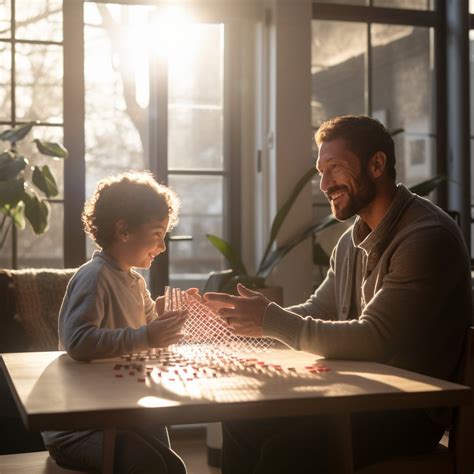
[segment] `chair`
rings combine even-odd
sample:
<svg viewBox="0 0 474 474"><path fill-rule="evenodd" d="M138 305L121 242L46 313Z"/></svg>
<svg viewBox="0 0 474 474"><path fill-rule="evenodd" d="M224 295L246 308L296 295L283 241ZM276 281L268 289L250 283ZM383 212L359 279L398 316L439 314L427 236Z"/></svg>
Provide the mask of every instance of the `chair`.
<svg viewBox="0 0 474 474"><path fill-rule="evenodd" d="M421 455L401 457L380 462L357 470L354 474L422 474L426 473L433 474L472 474L474 467L474 455L473 436L474 420L472 406L474 397L471 392L472 401L470 406L457 408L454 422L449 434L448 447L441 443L433 453ZM459 382L472 388L474 383L474 326L467 329L463 354L461 376Z"/></svg>

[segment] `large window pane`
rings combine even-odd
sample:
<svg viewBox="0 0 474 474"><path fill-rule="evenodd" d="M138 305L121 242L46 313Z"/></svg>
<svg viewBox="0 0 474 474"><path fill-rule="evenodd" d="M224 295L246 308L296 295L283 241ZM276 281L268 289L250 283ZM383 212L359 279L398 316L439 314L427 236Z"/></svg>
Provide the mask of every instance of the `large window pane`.
<svg viewBox="0 0 474 474"><path fill-rule="evenodd" d="M17 120L37 120L49 122L62 122L63 112L63 50L60 46L36 44L16 44L16 114Z"/></svg>
<svg viewBox="0 0 474 474"><path fill-rule="evenodd" d="M84 11L85 19L85 95L86 117L85 129L86 151L86 197L91 195L98 180L107 175L118 173L128 169L148 169L148 108L139 102L139 89L143 83L144 75L148 85L148 71L141 71L137 78L134 65L135 57L146 54L146 45L130 44L124 39L135 37L133 33L139 27L135 25L136 20L146 18L150 8L137 6L130 7L114 5L97 5L86 2ZM114 33L122 31L124 41L113 41Z"/></svg>
<svg viewBox="0 0 474 474"><path fill-rule="evenodd" d="M47 165L50 169L57 183L59 194L54 199L59 199L63 198L64 188L64 180L63 176L64 164L64 160L56 158L48 157L39 153L35 144L32 142L35 137L41 140L63 143L63 127L51 127L35 126L28 136L28 138L18 143L18 151L28 157L29 161L29 167L25 170L27 179L31 179L33 165L41 167Z"/></svg>
<svg viewBox="0 0 474 474"><path fill-rule="evenodd" d="M435 132L433 65L431 58L432 37L429 29L403 26L373 25L372 32L373 56L372 80L373 92L372 99L374 116L382 121L390 131L401 130L396 136L397 170L399 181L410 185L432 177L435 172L435 153L433 136Z"/></svg>
<svg viewBox="0 0 474 474"><path fill-rule="evenodd" d="M11 120L11 47L9 43L0 42L0 120L6 121Z"/></svg>
<svg viewBox="0 0 474 474"><path fill-rule="evenodd" d="M325 21L312 21L312 89L311 116L313 132L317 130L323 121L333 116L351 114L358 115L365 113L365 96L366 90L365 65L367 50L367 25L360 23ZM319 190L319 178L315 178L313 185L314 190L313 199L314 218L318 221L330 212L328 203L325 197ZM312 140L313 156L317 156L316 145Z"/></svg>
<svg viewBox="0 0 474 474"><path fill-rule="evenodd" d="M62 41L62 0L15 0L15 10L16 36L20 39L50 41Z"/></svg>
<svg viewBox="0 0 474 474"><path fill-rule="evenodd" d="M434 0L373 0L373 5L377 7L397 8L419 10L434 10Z"/></svg>
<svg viewBox="0 0 474 474"><path fill-rule="evenodd" d="M169 103L168 162L171 169L187 168L200 169L223 169L223 48L224 30L222 25L198 25L184 25L172 32L169 44L173 45L169 55L169 76L168 83Z"/></svg>
<svg viewBox="0 0 474 474"><path fill-rule="evenodd" d="M35 235L29 223L27 223L25 230L20 232L18 238L18 264L20 268L35 267L42 267L61 268L64 266L63 255L63 205L58 203L51 203L51 210L49 231L41 235Z"/></svg>
<svg viewBox="0 0 474 474"><path fill-rule="evenodd" d="M178 194L182 202L182 208L178 228L172 233L182 235L193 235L193 241L171 242L169 246L170 256L170 280L172 285L181 286L197 286L202 288L210 272L223 267L223 261L219 253L208 241L204 234L209 233L223 237L223 185L224 181L222 177L198 176L181 176L171 175L169 180L170 184Z"/></svg>
<svg viewBox="0 0 474 474"><path fill-rule="evenodd" d="M11 36L11 0L0 0L0 38L7 38Z"/></svg>
<svg viewBox="0 0 474 474"><path fill-rule="evenodd" d="M312 123L313 129L317 129L323 120L336 115L355 114L364 114L365 79L364 65L367 48L367 28L365 24L344 22L326 21L312 21Z"/></svg>

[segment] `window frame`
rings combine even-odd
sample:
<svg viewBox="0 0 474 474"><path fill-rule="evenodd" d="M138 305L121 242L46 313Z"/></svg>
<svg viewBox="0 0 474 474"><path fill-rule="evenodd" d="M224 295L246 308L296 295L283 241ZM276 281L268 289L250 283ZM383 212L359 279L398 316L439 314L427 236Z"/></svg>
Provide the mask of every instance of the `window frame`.
<svg viewBox="0 0 474 474"><path fill-rule="evenodd" d="M451 21L460 21L455 12L447 12L446 2L442 0L435 0L433 10L414 10L397 8L375 7L370 0L368 6L359 6L339 4L320 3L316 0L312 2L312 19L366 23L368 27L368 58L365 68L367 93L365 98L366 112L369 116L372 111L371 97L372 93L371 74L371 42L370 23L392 24L433 28L434 34L434 76L435 98L434 102L435 118L435 160L436 174L448 176L450 171L448 160L451 148L456 145L466 148L466 138L464 131L454 138L449 136L449 117L448 102L450 98L448 92L448 55L455 55L459 58L462 53L448 45L447 15L451 13ZM443 209L448 209L450 184L446 181L436 189L436 203ZM462 153L458 163L464 173L469 174L469 166L470 154ZM470 226L466 226L467 216L461 216L461 227L466 241L471 242L474 237L470 235ZM474 14L469 14L469 27L474 30ZM473 222L472 212L473 207L469 202L469 206L471 210L470 222ZM463 213L467 207L464 201L461 207ZM458 90L458 96L464 94L465 90ZM474 265L473 255L471 255L471 264ZM466 77L462 77L464 88ZM465 7L468 12L467 1ZM463 29L460 34L465 34ZM459 115L466 111L462 110Z"/></svg>
<svg viewBox="0 0 474 474"><path fill-rule="evenodd" d="M144 5L152 3L145 0L111 0L106 2L90 0L63 0L64 49L64 101L65 145L70 153L65 170L65 181L64 262L66 267L75 267L81 265L86 259L86 241L83 231L80 217L85 198L85 116L84 37L84 23L76 19L84 17L84 3L114 3L124 5ZM224 180L224 205L223 209L224 237L230 241L235 248L240 248L241 242L240 232L241 224L241 212L229 212L233 209L240 209L240 105L240 91L236 79L241 72L239 48L239 30L233 20L240 15L254 15L253 11L224 11L211 15L196 4L192 7L199 13L197 21L205 21L224 24L224 77L223 106L224 110L223 147L224 166L222 170L212 171L202 169L182 170L167 169L167 119L163 120L162 126L150 140L150 169L166 183L169 175L196 175L205 176L215 175L222 176ZM155 296L162 293L169 280L169 255L167 251L155 259L150 271L150 292ZM158 78L162 86L155 97L150 97L150 103L154 102L162 110L167 110L166 76ZM227 54L234 50L237 54Z"/></svg>

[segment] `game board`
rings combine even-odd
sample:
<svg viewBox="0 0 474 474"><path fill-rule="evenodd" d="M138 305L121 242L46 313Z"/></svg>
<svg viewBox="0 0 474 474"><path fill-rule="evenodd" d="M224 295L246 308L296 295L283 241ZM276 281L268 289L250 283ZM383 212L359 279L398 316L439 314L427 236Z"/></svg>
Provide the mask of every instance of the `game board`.
<svg viewBox="0 0 474 474"><path fill-rule="evenodd" d="M278 387L284 385L286 390L292 386L299 387L318 382L318 378L324 377L332 369L314 357L312 362L308 362L308 355L292 351L284 350L270 349L263 353L251 355L248 351L236 351L203 344L186 344L164 349L160 349L122 356L113 366L112 377L123 380L127 385L131 381L141 383L161 393L171 393L189 399L199 399L223 402L251 399L263 389L278 391Z"/></svg>
<svg viewBox="0 0 474 474"><path fill-rule="evenodd" d="M165 311L170 311L174 309L186 309L188 312L188 317L184 325L182 330L184 337L179 345L191 345L194 347L199 344L204 344L208 347L213 347L217 349L247 350L255 353L256 352L264 351L273 346L273 341L268 338L249 338L235 335L225 320L202 303L198 296L190 296L186 292L177 288L165 287Z"/></svg>

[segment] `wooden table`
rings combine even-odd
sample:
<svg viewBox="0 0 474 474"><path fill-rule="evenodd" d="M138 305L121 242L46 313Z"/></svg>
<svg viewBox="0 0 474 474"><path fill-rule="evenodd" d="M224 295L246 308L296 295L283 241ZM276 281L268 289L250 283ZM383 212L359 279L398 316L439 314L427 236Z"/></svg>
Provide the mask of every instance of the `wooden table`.
<svg viewBox="0 0 474 474"><path fill-rule="evenodd" d="M162 363L151 361L140 362L154 368L144 380L136 373L129 375L129 369L117 368L117 364L128 364L122 359L107 360L84 363L73 361L63 352L18 353L2 354L2 364L25 426L31 430L58 430L99 428L104 430L104 472L112 472L115 427L142 426L151 423L173 424L211 422L226 420L332 413L341 425L341 442L348 456L341 456L341 472L352 473L350 429L350 412L466 405L470 404L470 388L377 363L358 361L340 361L319 359L311 354L280 349L274 349L262 354L237 354L242 359L255 358L259 361L242 361L243 368L212 376L210 372L192 378L186 371L164 373L158 367ZM318 361L331 370L321 371L309 369ZM262 363L274 365L261 370Z"/></svg>

